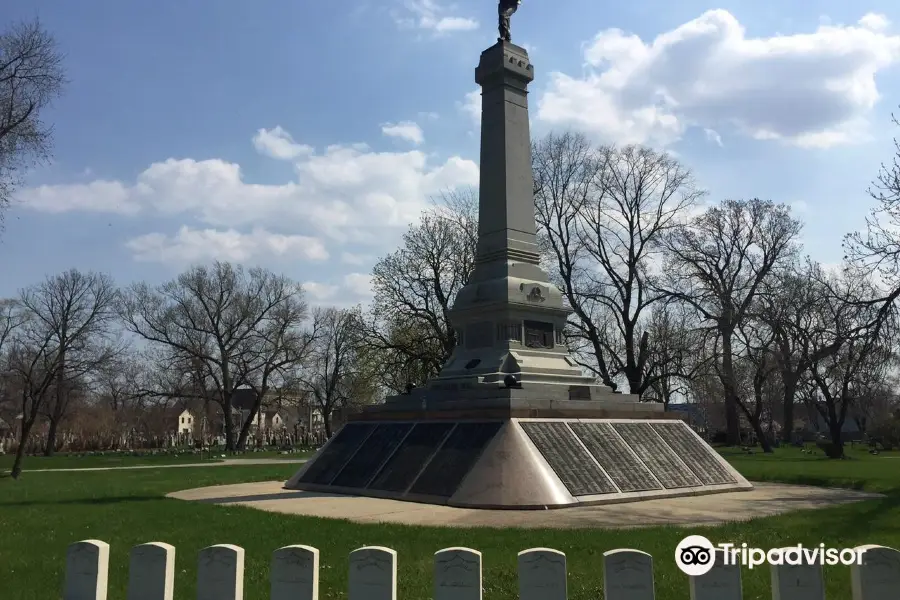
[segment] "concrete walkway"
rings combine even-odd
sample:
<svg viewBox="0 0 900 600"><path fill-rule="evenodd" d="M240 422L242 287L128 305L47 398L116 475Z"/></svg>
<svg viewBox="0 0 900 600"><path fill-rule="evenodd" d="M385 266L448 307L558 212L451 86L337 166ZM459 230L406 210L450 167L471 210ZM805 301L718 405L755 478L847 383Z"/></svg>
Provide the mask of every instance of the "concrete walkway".
<svg viewBox="0 0 900 600"><path fill-rule="evenodd" d="M729 522L771 516L795 510L819 508L883 497L877 494L845 490L781 484L754 483L754 490L711 495L652 500L632 503L600 505L548 510L490 510L468 509L362 497L284 490L282 480L200 488L171 493L167 497L219 504L235 504L271 512L348 520L360 523L387 523L428 526L472 527L571 528L630 528L659 525L690 526L711 526Z"/></svg>
<svg viewBox="0 0 900 600"><path fill-rule="evenodd" d="M68 472L126 470L155 469L166 468L211 467L243 465L261 465L284 464L294 464L305 463L308 459L222 459L222 460L197 463L173 464L144 465L105 467L65 468L25 470L28 473L51 472Z"/></svg>

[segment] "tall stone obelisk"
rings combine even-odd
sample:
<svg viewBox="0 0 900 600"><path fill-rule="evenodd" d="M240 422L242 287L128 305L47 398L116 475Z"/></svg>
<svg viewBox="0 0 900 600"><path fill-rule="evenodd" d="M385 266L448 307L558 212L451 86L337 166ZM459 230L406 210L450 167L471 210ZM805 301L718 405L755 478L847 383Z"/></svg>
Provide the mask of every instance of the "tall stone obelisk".
<svg viewBox="0 0 900 600"><path fill-rule="evenodd" d="M560 386L579 388L574 397L589 399L611 394L609 387L596 385L592 378L585 377L565 346L562 332L571 309L565 306L561 294L541 268L536 232L527 87L534 78L534 72L525 49L502 39L483 52L475 74L476 81L482 88L482 106L479 201L479 235L475 268L468 284L458 293L451 315L458 345L437 378L428 383L429 389L453 391L482 386L504 387L513 375L517 385L546 385L545 392L556 397L570 397Z"/></svg>

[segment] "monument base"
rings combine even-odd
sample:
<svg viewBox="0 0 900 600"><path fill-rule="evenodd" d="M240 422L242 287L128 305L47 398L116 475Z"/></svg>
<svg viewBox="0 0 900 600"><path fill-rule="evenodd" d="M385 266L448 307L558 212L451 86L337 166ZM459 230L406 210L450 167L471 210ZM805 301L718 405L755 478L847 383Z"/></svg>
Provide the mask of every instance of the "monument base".
<svg viewBox="0 0 900 600"><path fill-rule="evenodd" d="M547 509L753 489L749 483L680 419L658 415L648 418L575 418L555 417L559 409L483 408L468 414L456 407L452 410L413 413L391 410L362 412L344 426L284 487L290 489L375 497L471 508L496 509ZM533 417L514 416L524 409L538 412ZM597 411L613 411L608 406Z"/></svg>

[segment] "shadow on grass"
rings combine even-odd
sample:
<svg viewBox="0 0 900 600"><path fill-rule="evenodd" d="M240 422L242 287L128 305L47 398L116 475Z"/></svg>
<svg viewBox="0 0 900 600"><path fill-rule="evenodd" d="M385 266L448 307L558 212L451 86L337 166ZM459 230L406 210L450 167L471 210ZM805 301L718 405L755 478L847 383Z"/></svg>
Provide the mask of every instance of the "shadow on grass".
<svg viewBox="0 0 900 600"><path fill-rule="evenodd" d="M0 501L0 507L29 507L47 505L47 506L58 505L105 505L121 503L155 501L165 500L164 496L156 495L151 496L134 496L112 497L86 498L79 498L55 500L20 501L8 502Z"/></svg>
<svg viewBox="0 0 900 600"><path fill-rule="evenodd" d="M894 490L882 498L868 501L858 504L853 511L848 514L841 515L841 518L822 523L827 526L830 535L838 535L842 537L851 537L861 531L870 530L874 524L884 523L885 517L892 514L896 515L900 509L900 490ZM889 524L899 531L893 533L900 533L900 527L895 520ZM888 531L882 531L886 535Z"/></svg>
<svg viewBox="0 0 900 600"><path fill-rule="evenodd" d="M312 498L337 498L358 497L360 496L345 495L326 493L302 491L293 491L295 492L274 493L251 495L222 497L198 499L189 501L207 504L228 504L252 502L271 500L282 500Z"/></svg>

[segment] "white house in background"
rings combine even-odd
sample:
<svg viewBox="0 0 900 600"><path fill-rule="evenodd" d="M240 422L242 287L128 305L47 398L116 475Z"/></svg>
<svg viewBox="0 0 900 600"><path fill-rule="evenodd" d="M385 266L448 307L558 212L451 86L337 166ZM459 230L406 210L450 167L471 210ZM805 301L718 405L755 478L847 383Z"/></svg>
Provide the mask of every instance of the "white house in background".
<svg viewBox="0 0 900 600"><path fill-rule="evenodd" d="M186 409L181 412L177 418L177 428L176 433L179 435L188 436L192 436L194 431L194 415L188 410Z"/></svg>
<svg viewBox="0 0 900 600"><path fill-rule="evenodd" d="M280 431L284 426L283 418L279 415L277 411L267 411L261 409L256 415L251 423L251 431L260 432L266 431L273 432ZM241 425L249 416L249 411L241 411Z"/></svg>

